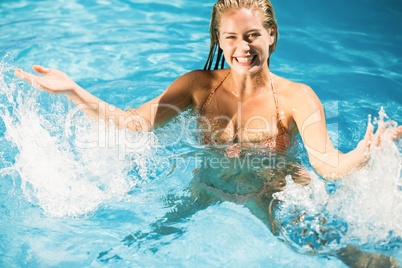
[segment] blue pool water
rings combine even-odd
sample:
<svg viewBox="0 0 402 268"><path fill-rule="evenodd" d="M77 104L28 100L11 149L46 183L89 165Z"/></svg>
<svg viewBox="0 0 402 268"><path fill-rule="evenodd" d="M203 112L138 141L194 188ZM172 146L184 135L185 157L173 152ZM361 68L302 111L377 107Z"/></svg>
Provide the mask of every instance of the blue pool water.
<svg viewBox="0 0 402 268"><path fill-rule="evenodd" d="M384 144L384 148L373 152L369 165L341 182L325 184L309 167L313 182L305 188L295 184L287 177L287 189L274 195L281 202L275 216L282 225L278 236L273 235L263 220L239 202L221 201L201 195L196 200L192 199L194 179L203 157L214 153L198 143L187 113L153 133L130 133L100 124L92 124L62 96L50 96L13 77L13 67L29 70L34 63L62 70L80 85L98 97L120 108L136 107L157 96L177 77L189 71L203 68L208 52L209 42L208 31L210 12L215 1L175 0L108 0L62 1L6 0L0 2L0 186L0 267L101 267L170 266L331 267L346 267L332 252L349 245L356 246L364 251L386 254L402 263L402 215L401 142ZM310 85L324 103L330 136L336 147L345 152L354 148L364 135L368 115L377 116L382 105L390 119L402 124L402 73L401 28L402 4L395 0L317 1L273 0L280 32L278 46L271 60L271 71L292 80ZM309 168L302 147L296 156Z"/></svg>

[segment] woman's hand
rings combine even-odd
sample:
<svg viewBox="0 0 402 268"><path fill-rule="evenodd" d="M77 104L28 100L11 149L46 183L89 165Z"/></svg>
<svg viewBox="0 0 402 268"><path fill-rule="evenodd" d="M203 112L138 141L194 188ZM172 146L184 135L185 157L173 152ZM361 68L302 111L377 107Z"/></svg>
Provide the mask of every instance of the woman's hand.
<svg viewBox="0 0 402 268"><path fill-rule="evenodd" d="M398 126L394 132L391 138L392 138L393 141L395 141L401 138L402 136L402 126Z"/></svg>
<svg viewBox="0 0 402 268"><path fill-rule="evenodd" d="M30 83L38 86L42 89L52 94L64 94L68 95L74 93L75 89L79 87L76 83L69 78L65 73L55 69L45 68L38 65L31 66L35 72L46 75L44 76L38 76L25 72L20 69L15 69L14 75Z"/></svg>
<svg viewBox="0 0 402 268"><path fill-rule="evenodd" d="M369 118L369 121L364 139L359 142L357 146L357 149L361 152L365 152L371 148L372 146L379 147L384 139L388 139L394 141L399 140L402 136L402 126L397 126L394 130L390 131L386 129L386 125L385 123L381 123L378 128L378 129L375 134L374 131L374 127L371 123Z"/></svg>

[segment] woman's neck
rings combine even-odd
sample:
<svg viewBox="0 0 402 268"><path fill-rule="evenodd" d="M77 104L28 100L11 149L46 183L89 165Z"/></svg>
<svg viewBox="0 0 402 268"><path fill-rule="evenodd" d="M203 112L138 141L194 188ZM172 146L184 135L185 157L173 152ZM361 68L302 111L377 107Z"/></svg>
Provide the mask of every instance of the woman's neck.
<svg viewBox="0 0 402 268"><path fill-rule="evenodd" d="M252 75L240 75L236 73L236 72L232 70L231 75L231 80L234 86L231 88L232 94L236 95L237 97L241 98L258 93L271 87L271 75L268 67L262 69L258 72Z"/></svg>

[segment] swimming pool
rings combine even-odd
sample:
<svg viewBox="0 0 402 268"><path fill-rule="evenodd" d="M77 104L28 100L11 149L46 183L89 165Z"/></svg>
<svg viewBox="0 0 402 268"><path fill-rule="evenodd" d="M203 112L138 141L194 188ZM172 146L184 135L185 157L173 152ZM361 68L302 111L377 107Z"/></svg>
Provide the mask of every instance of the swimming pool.
<svg viewBox="0 0 402 268"><path fill-rule="evenodd" d="M184 122L190 129L182 127L186 115L151 134L132 134L99 125L92 125L62 97L51 96L13 78L13 65L28 71L33 63L63 70L80 85L102 99L120 108L135 107L158 95L179 75L204 66L209 47L208 26L213 1L174 0L170 1L127 0L61 1L0 1L0 64L0 140L1 144L0 215L0 267L124 266L246 266L299 267L345 267L342 262L329 253L345 245L355 245L369 252L374 251L389 255L402 262L402 215L401 144L387 144L384 150L375 152L370 166L352 177L326 185L316 178L309 187L301 188L289 181L287 189L276 196L282 203L276 217L283 225L280 236L274 236L262 221L241 204L200 199L192 202L189 189L201 158L213 152L198 144L195 136L191 132L192 122ZM331 3L289 0L272 2L277 13L280 36L277 49L271 59L272 71L283 77L311 85L325 106L329 131L334 144L342 151L352 150L364 135L368 113L376 117L382 105L390 118L401 124L402 51L399 46L402 36L399 32L402 7L397 1L338 1ZM306 242L314 241L314 229L321 240L328 240L328 245L315 249L316 255L304 254L311 251ZM307 167L305 154L301 152L299 156ZM294 216L303 215L303 220L296 221ZM310 230L307 234L301 234L302 228Z"/></svg>

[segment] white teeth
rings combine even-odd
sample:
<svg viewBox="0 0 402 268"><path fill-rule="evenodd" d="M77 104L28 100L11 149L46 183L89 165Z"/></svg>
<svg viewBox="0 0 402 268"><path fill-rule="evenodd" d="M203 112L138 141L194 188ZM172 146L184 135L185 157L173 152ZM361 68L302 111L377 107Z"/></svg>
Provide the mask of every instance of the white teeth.
<svg viewBox="0 0 402 268"><path fill-rule="evenodd" d="M248 56L246 57L236 57L237 61L243 63L251 62L254 57L255 56Z"/></svg>

